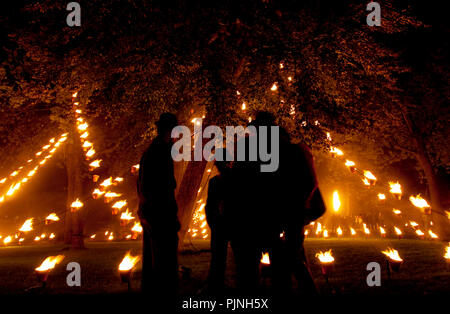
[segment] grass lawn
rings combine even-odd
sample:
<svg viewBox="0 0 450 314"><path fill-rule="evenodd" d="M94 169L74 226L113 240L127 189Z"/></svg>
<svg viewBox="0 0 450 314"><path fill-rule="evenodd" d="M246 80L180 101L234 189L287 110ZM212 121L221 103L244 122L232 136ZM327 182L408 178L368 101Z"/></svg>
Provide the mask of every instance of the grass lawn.
<svg viewBox="0 0 450 314"><path fill-rule="evenodd" d="M305 245L314 278L322 294L370 294L428 294L441 293L450 294L450 268L443 259L444 249L447 243L441 242L410 240L332 239L328 240L318 239L307 239ZM18 247L0 247L0 294L25 294L27 288L38 284L34 271L44 258L50 255L64 254L66 258L49 275L49 284L44 293L51 294L98 294L111 293L116 294L127 293L127 286L120 281L117 268L125 253L130 249L133 256L141 253L141 242L87 242L87 250L68 250L62 245L38 245ZM188 244L180 253L180 265L191 268L192 272L191 278L181 282L181 294L195 294L203 288L209 265L209 242L198 241ZM327 285L321 274L320 266L314 255L319 251L331 249L335 260L334 272ZM379 252L386 249L390 247L397 249L404 262L399 273L394 273L391 279L388 279L384 255ZM382 270L381 287L368 287L366 283L366 265L370 262L379 262ZM66 282L66 265L70 262L78 262L81 266L81 287L67 287ZM230 266L227 270L228 285L234 286L234 269L231 253L228 260ZM138 292L140 285L140 262L134 273L132 290Z"/></svg>

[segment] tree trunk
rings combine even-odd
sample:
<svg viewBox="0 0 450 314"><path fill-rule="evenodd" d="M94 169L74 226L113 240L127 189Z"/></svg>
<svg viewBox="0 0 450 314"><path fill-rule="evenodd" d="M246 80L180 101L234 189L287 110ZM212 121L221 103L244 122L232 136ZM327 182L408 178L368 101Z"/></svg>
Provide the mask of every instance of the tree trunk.
<svg viewBox="0 0 450 314"><path fill-rule="evenodd" d="M82 174L83 164L83 152L76 130L72 130L69 135L68 141L66 145L65 158L67 177L67 196L65 220L65 228L64 239L65 243L70 244L72 248L84 248L83 221L81 213L84 209L82 208L75 212L71 212L71 205L78 197L82 202L83 190Z"/></svg>
<svg viewBox="0 0 450 314"><path fill-rule="evenodd" d="M189 162L183 176L180 186L179 190L176 197L179 210L178 214L180 221L181 226L180 235L180 243L182 244L185 236L189 227L195 205L198 190L202 181L207 162L204 160L200 161L193 161Z"/></svg>

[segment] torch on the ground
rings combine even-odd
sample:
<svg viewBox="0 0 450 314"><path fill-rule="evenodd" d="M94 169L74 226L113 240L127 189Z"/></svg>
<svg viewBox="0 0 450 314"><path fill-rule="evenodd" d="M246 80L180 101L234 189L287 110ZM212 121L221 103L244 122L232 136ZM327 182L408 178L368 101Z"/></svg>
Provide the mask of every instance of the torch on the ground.
<svg viewBox="0 0 450 314"><path fill-rule="evenodd" d="M260 264L259 268L260 272L260 276L263 282L267 281L270 277L271 262L270 261L269 253L265 252L267 253L263 253L260 262Z"/></svg>
<svg viewBox="0 0 450 314"><path fill-rule="evenodd" d="M450 242L449 245L445 248L445 252L444 257L446 261L448 271L449 269L450 271Z"/></svg>
<svg viewBox="0 0 450 314"><path fill-rule="evenodd" d="M316 256L319 260L321 264L321 268L322 274L324 277L327 284L329 280L329 278L332 274L334 270L334 258L331 253L331 249L325 252L320 252L316 254Z"/></svg>
<svg viewBox="0 0 450 314"><path fill-rule="evenodd" d="M45 259L41 264L40 266L35 269L36 274L39 282L42 286L42 288L45 288L47 284L48 277L50 272L55 268L56 264L60 263L64 258L62 254L57 256L50 256Z"/></svg>
<svg viewBox="0 0 450 314"><path fill-rule="evenodd" d="M134 267L139 260L140 259L139 255L134 257L130 255L130 252L127 252L127 253L123 259L119 266L119 271L121 280L123 283L127 283L128 289L128 291L131 291L131 280Z"/></svg>
<svg viewBox="0 0 450 314"><path fill-rule="evenodd" d="M403 262L397 250L388 248L387 252L386 250L381 252L387 256L386 262L388 275L389 280L390 278L391 280L391 273L394 272L396 273L400 271L400 268Z"/></svg>

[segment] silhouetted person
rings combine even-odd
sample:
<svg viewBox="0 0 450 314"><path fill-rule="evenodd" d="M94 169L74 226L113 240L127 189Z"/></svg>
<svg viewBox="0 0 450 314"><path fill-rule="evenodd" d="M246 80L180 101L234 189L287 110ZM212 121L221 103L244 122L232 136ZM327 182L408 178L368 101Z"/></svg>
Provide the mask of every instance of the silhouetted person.
<svg viewBox="0 0 450 314"><path fill-rule="evenodd" d="M138 184L139 207L138 214L144 231L142 280L142 289L145 293L150 292L158 302L160 296L171 298L176 296L178 283L178 261L177 257L178 243L178 232L181 228L177 215L178 209L174 193L176 185L173 162L171 155L171 131L178 124L175 115L164 112L156 123L158 134L144 153L140 162Z"/></svg>
<svg viewBox="0 0 450 314"><path fill-rule="evenodd" d="M230 240L229 231L232 226L227 215L227 210L230 205L230 186L233 184L232 177L228 155L225 149L217 149L214 156L222 156L222 161L216 159L215 165L219 173L209 181L208 194L205 209L206 218L211 231L211 239L210 243L211 249L211 255L210 270L208 280L208 289L210 293L219 294L223 292L227 258L228 244Z"/></svg>
<svg viewBox="0 0 450 314"><path fill-rule="evenodd" d="M314 166L312 154L307 146L303 144L290 144L287 167L289 167L283 175L285 181L290 183L286 188L285 205L290 209L287 222L285 236L288 262L290 272L294 274L299 286L303 288L304 293L312 295L317 294L317 290L308 265L304 248L304 226L317 219L325 213L325 206L320 192Z"/></svg>

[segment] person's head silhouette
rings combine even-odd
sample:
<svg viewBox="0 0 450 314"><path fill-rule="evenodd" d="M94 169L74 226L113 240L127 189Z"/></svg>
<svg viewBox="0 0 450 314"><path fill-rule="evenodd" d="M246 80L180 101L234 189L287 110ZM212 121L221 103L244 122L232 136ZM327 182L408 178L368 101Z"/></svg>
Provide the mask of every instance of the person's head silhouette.
<svg viewBox="0 0 450 314"><path fill-rule="evenodd" d="M217 168L222 175L224 171L230 167L231 163L231 156L227 150L226 148L219 148L217 149L216 149L214 154L215 158L215 160L214 164ZM220 156L222 158L217 158ZM223 160L218 160L218 159L222 159Z"/></svg>
<svg viewBox="0 0 450 314"><path fill-rule="evenodd" d="M165 112L161 114L158 121L156 123L157 131L159 136L163 137L165 141L170 141L172 129L178 125L178 122L176 117L174 114Z"/></svg>

